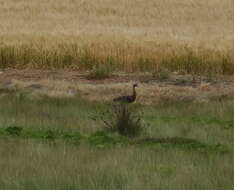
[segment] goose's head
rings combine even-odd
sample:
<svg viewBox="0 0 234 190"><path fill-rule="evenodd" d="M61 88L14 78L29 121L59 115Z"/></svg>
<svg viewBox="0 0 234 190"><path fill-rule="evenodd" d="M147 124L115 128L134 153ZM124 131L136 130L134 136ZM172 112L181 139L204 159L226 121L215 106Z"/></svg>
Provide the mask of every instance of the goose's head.
<svg viewBox="0 0 234 190"><path fill-rule="evenodd" d="M133 88L138 87L138 84L134 83L136 84L133 84Z"/></svg>

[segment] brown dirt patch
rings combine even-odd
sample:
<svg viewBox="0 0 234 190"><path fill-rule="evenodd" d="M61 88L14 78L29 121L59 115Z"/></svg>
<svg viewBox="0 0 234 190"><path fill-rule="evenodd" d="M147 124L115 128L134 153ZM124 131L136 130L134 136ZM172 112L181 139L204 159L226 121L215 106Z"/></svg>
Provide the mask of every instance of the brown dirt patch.
<svg viewBox="0 0 234 190"><path fill-rule="evenodd" d="M20 91L25 92L33 96L37 96L44 95L52 97L71 97L80 96L86 99L97 101L111 101L115 97L121 95L131 94L131 87L133 83L137 83L140 85L137 89L137 102L144 104L156 104L162 102L203 102L227 100L234 100L234 76L228 76L204 77L194 77L190 75L181 75L177 73L171 73L167 79L161 80L157 79L149 73L132 73L128 74L124 73L117 73L108 79L100 80L87 80L88 73L82 73L75 71L53 71L31 70L21 70L7 69L0 72L0 94L6 94L12 91Z"/></svg>

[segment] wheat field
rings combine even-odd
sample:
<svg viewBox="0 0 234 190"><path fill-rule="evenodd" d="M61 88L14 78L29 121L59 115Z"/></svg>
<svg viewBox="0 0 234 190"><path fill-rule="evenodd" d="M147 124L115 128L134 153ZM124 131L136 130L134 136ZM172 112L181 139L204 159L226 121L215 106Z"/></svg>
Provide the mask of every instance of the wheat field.
<svg viewBox="0 0 234 190"><path fill-rule="evenodd" d="M131 0L127 1L123 0L116 1L112 0L94 0L90 1L84 0L16 0L10 0L6 1L0 0L0 35L1 59L2 67L47 67L55 67L59 59L62 59L62 66L57 66L58 68L65 67L89 69L91 66L80 66L80 62L89 59L89 62L113 62L118 65L121 65L120 69L128 71L137 70L159 70L159 67L165 62L165 58L183 56L175 60L166 60L166 62L184 62L184 54L189 59L198 58L202 65L210 65L210 62L217 62L218 65L228 62L228 69L234 72L233 54L232 56L234 37L234 2L231 0L225 0L221 1L215 0L151 0L147 1ZM82 54L82 61L77 61L77 54ZM176 70L170 63L168 68L172 70ZM15 60L5 61L10 57L15 57ZM77 49L80 49L86 53L78 53ZM218 68L217 70L224 73L222 68ZM204 69L209 70L212 65ZM44 58L53 57L46 60ZM144 65L148 65L145 69ZM203 66L200 70L204 70ZM191 51L193 54L191 58Z"/></svg>

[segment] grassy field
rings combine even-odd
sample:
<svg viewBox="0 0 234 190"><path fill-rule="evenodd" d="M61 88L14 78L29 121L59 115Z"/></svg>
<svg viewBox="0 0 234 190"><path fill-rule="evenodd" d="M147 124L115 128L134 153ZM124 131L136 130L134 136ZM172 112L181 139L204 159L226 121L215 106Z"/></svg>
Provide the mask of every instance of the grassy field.
<svg viewBox="0 0 234 190"><path fill-rule="evenodd" d="M2 189L144 189L211 189L224 190L233 189L234 172L233 161L234 157L233 136L234 122L233 118L234 110L233 102L205 103L197 104L166 104L145 106L136 104L131 106L142 111L143 115L142 119L149 125L146 132L136 139L130 139L114 134L103 131L103 123L98 119L103 111L109 109L111 105L86 101L79 98L71 99L57 99L47 98L31 99L21 95L10 95L0 97L0 149L1 157L0 162L1 170L0 181ZM155 138L176 137L181 138L194 139L196 143L190 145L171 143L135 143L137 139L150 138ZM22 129L20 133L8 130L14 126ZM98 118L93 121L93 117Z"/></svg>
<svg viewBox="0 0 234 190"><path fill-rule="evenodd" d="M157 72L164 68L174 71L180 71L192 73L218 73L225 74L234 73L233 51L234 11L233 1L229 0L220 1L214 0L199 1L195 0L182 0L178 1L170 0L156 0L144 1L132 0L128 1L100 0L89 1L75 0L40 1L36 0L10 0L6 1L0 0L0 67L29 68L43 68L48 69L61 68L85 70L104 64L114 70L129 71L150 71Z"/></svg>
<svg viewBox="0 0 234 190"><path fill-rule="evenodd" d="M0 0L0 78L1 82L0 97L0 189L9 190L57 189L61 190L90 189L105 190L113 189L140 190L144 189L181 190L198 190L202 189L223 190L234 190L234 132L234 109L232 81L231 77L220 75L234 74L234 0L150 0L146 1L134 0L94 0L90 1L80 0ZM139 110L145 130L137 137L131 138L106 130L102 117L106 120L113 121L113 115L107 114L113 105L109 102L114 96L130 92L133 81L139 83L138 102L128 106L134 110ZM135 76L126 72L135 72ZM146 73L137 75L138 71Z"/></svg>

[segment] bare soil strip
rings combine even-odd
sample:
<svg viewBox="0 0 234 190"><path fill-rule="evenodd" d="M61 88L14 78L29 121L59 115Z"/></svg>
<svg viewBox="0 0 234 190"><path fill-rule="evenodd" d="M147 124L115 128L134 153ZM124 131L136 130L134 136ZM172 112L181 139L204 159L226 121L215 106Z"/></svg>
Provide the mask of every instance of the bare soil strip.
<svg viewBox="0 0 234 190"><path fill-rule="evenodd" d="M115 73L112 77L102 80L89 80L87 71L82 73L75 71L59 71L25 70L6 69L0 72L0 95L6 95L11 92L22 92L34 97L47 96L61 98L71 98L79 96L92 101L105 101L110 102L116 96L132 93L132 84L137 83L140 85L137 89L137 103L146 104L157 104L163 102L203 102L229 100L234 102L234 76L196 77L190 75L181 75L177 73L171 73L166 79L162 80L156 78L149 73L127 73Z"/></svg>

